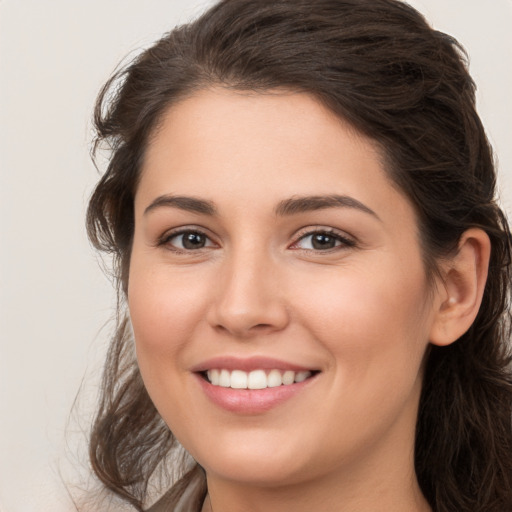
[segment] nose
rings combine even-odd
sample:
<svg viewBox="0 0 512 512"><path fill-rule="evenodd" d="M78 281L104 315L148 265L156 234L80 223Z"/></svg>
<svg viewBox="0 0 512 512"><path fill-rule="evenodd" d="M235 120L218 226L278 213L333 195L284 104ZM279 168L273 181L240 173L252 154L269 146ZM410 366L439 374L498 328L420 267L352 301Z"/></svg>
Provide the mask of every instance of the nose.
<svg viewBox="0 0 512 512"><path fill-rule="evenodd" d="M270 257L260 254L243 254L239 253L225 260L216 280L217 288L213 294L213 298L208 313L208 322L215 330L227 333L234 337L243 339L275 332L283 329L288 325L289 315L283 285L278 266Z"/></svg>

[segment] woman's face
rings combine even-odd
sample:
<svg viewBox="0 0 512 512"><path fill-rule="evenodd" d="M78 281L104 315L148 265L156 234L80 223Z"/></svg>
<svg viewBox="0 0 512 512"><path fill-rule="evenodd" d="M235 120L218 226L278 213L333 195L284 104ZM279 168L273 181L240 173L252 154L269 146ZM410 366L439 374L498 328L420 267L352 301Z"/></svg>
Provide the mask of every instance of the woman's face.
<svg viewBox="0 0 512 512"><path fill-rule="evenodd" d="M262 485L275 485L373 468L381 472L411 466L422 361L435 317L436 293L428 289L412 205L387 178L374 144L342 122L307 94L252 94L216 89L201 92L171 107L148 148L135 201L136 222L129 278L128 298L141 374L152 400L176 437L212 477Z"/></svg>

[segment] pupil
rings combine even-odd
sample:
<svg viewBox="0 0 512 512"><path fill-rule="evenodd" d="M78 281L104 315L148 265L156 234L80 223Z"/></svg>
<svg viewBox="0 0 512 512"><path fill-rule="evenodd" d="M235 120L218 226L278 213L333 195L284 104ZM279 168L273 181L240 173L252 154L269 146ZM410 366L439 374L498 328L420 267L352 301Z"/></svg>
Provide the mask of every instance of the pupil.
<svg viewBox="0 0 512 512"><path fill-rule="evenodd" d="M312 244L315 249L327 249L334 248L335 244L335 239L332 237L328 235L324 234L317 234L313 236Z"/></svg>
<svg viewBox="0 0 512 512"><path fill-rule="evenodd" d="M205 236L197 233L189 233L183 236L183 244L184 248L189 249L195 249L204 247L205 243Z"/></svg>

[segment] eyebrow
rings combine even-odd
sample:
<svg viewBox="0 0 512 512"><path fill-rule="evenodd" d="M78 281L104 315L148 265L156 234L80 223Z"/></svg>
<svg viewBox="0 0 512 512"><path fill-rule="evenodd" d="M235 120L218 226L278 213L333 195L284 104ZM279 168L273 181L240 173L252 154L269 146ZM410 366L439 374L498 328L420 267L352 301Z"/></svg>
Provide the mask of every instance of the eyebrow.
<svg viewBox="0 0 512 512"><path fill-rule="evenodd" d="M312 196L305 196L293 197L289 199L281 201L277 206L275 210L276 215L281 216L286 216L306 212L330 208L352 208L374 216L376 219L381 220L375 212L367 206L356 199L346 195L333 195L319 196L316 195Z"/></svg>
<svg viewBox="0 0 512 512"><path fill-rule="evenodd" d="M356 199L346 195L314 195L312 196L303 196L293 197L279 202L274 211L277 216L288 216L318 210L332 208L350 208L358 210L371 215L380 220L379 216L370 208ZM162 195L153 200L150 204L144 211L144 215L157 208L162 207L171 207L195 213L211 216L216 216L218 213L217 209L212 201L186 196Z"/></svg>
<svg viewBox="0 0 512 512"><path fill-rule="evenodd" d="M217 210L213 202L207 200L186 196L162 195L153 200L149 206L144 211L144 215L159 207L172 207L191 212L211 216L217 215Z"/></svg>

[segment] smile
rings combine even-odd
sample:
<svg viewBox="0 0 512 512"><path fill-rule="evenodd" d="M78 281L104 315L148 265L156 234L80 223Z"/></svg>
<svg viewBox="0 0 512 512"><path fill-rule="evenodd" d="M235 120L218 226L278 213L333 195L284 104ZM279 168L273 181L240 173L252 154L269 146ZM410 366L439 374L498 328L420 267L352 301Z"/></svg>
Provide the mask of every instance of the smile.
<svg viewBox="0 0 512 512"><path fill-rule="evenodd" d="M245 389L256 390L268 388L273 388L281 386L287 386L304 381L312 376L314 372L308 371L293 371L291 370L283 371L276 369L266 370L258 369L248 372L241 370L215 369L211 369L206 372L206 379L214 386L236 389Z"/></svg>
<svg viewBox="0 0 512 512"><path fill-rule="evenodd" d="M222 356L209 359L193 366L190 370L203 394L214 405L232 413L244 415L259 415L284 404L290 401L296 396L307 392L315 383L322 372L319 368L313 368L287 361L261 356L255 356L248 358L242 358L227 356Z"/></svg>

